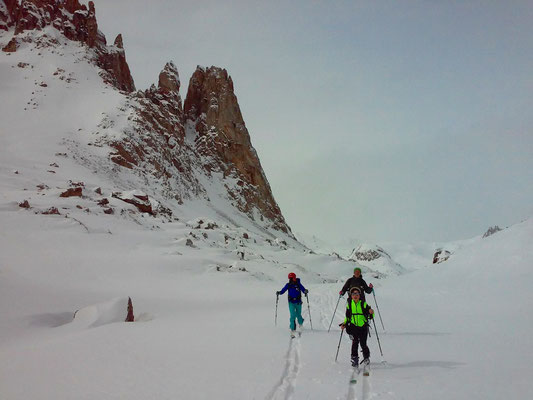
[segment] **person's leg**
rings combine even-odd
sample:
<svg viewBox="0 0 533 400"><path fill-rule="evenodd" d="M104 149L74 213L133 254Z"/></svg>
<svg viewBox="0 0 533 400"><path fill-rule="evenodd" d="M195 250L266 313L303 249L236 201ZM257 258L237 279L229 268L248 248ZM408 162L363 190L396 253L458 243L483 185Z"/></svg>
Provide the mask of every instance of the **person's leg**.
<svg viewBox="0 0 533 400"><path fill-rule="evenodd" d="M299 324L302 325L304 321L304 320L301 314L302 308L302 303L298 303L300 304L296 304L297 318Z"/></svg>
<svg viewBox="0 0 533 400"><path fill-rule="evenodd" d="M360 342L363 353L363 358L365 359L369 359L370 355L370 351L368 346L367 345L368 329L368 325L367 325L362 328L361 327Z"/></svg>
<svg viewBox="0 0 533 400"><path fill-rule="evenodd" d="M355 326L349 325L348 324L347 331L347 332L352 340L351 352L351 356L352 364L353 364L357 365L358 361L358 354L359 336Z"/></svg>
<svg viewBox="0 0 533 400"><path fill-rule="evenodd" d="M290 321L290 329L294 331L296 328L296 317L297 315L296 304L289 302Z"/></svg>

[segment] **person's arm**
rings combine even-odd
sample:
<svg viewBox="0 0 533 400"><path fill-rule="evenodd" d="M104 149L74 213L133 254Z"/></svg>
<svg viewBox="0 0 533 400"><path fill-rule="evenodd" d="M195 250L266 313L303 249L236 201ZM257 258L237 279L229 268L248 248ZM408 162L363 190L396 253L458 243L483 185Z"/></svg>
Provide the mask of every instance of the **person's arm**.
<svg viewBox="0 0 533 400"><path fill-rule="evenodd" d="M364 314L367 314L364 316L368 319L372 319L374 311L373 310L368 303L366 303L366 307L364 309Z"/></svg>
<svg viewBox="0 0 533 400"><path fill-rule="evenodd" d="M288 288L288 284L286 284L282 289L282 290L277 293L279 294L284 294L285 292Z"/></svg>
<svg viewBox="0 0 533 400"><path fill-rule="evenodd" d="M348 289L350 280L352 279L350 278L349 278L344 285L339 293L342 297L345 294Z"/></svg>
<svg viewBox="0 0 533 400"><path fill-rule="evenodd" d="M363 289L365 293L370 294L372 291L372 287L368 286L365 280L362 280L363 285Z"/></svg>
<svg viewBox="0 0 533 400"><path fill-rule="evenodd" d="M305 294L309 293L308 292L308 290L302 285L300 281L298 282L299 284L300 290Z"/></svg>
<svg viewBox="0 0 533 400"><path fill-rule="evenodd" d="M345 325L347 324L348 320L351 316L350 308L350 304L348 303L346 307L345 318L345 319L342 325L346 326Z"/></svg>

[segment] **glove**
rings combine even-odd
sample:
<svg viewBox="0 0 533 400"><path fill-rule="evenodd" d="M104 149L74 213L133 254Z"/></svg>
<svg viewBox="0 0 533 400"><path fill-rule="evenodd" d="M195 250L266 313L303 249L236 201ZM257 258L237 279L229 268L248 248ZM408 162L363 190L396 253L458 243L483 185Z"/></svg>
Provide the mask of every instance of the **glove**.
<svg viewBox="0 0 533 400"><path fill-rule="evenodd" d="M373 288L373 284L371 282L368 286L370 286L368 287L372 289Z"/></svg>
<svg viewBox="0 0 533 400"><path fill-rule="evenodd" d="M276 295L279 296L280 295L280 291L276 291Z"/></svg>
<svg viewBox="0 0 533 400"><path fill-rule="evenodd" d="M342 296L344 294L342 290L340 292L339 290L339 295Z"/></svg>
<svg viewBox="0 0 533 400"><path fill-rule="evenodd" d="M304 292L305 295L307 295L309 291L306 289Z"/></svg>

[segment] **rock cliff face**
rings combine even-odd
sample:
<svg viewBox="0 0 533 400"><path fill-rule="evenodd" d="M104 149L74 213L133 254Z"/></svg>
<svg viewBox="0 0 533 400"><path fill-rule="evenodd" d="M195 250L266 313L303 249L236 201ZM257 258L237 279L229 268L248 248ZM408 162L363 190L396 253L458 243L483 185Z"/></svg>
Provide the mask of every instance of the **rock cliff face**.
<svg viewBox="0 0 533 400"><path fill-rule="evenodd" d="M205 190L197 178L197 174L202 168L197 156L185 141L184 117L181 97L179 93L180 81L177 69L173 63L169 61L159 75L159 82L157 88L154 84L148 90L135 92L131 95L129 104L134 110L134 115L129 128L124 131L122 137L109 143L114 150L110 156L112 161L123 167L150 174L161 182L161 187L164 192L165 197L177 200L180 204L186 199L201 197L206 198Z"/></svg>
<svg viewBox="0 0 533 400"><path fill-rule="evenodd" d="M21 42L28 42L32 39L23 33L34 30L42 30L49 26L53 26L70 40L78 41L85 44L94 51L95 62L105 71L103 75L104 80L112 84L119 89L131 93L135 88L125 56L121 34L116 38L114 46L107 46L105 37L98 29L95 13L94 3L90 0L88 8L77 0L23 0L19 3L15 0L0 0L0 29L7 31L14 27L14 35L10 42L2 50L6 52L14 52Z"/></svg>
<svg viewBox="0 0 533 400"><path fill-rule="evenodd" d="M184 107L185 117L188 125L195 134L194 142L196 150L207 159L203 166L209 171L222 171L225 177L235 177L239 189L231 192L241 210L251 214L255 206L263 216L274 222L275 228L288 233L290 231L273 196L268 182L265 176L256 152L251 143L249 134L244 122L235 94L232 80L225 69L214 67L207 68L198 67L191 78Z"/></svg>

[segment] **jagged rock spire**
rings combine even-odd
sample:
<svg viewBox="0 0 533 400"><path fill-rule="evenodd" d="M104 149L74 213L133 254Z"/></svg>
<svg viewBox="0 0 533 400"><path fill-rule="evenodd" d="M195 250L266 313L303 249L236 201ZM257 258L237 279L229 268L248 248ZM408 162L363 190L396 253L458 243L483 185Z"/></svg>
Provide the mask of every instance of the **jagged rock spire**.
<svg viewBox="0 0 533 400"><path fill-rule="evenodd" d="M241 210L252 216L254 207L258 209L260 213L273 222L274 227L288 233L289 229L274 198L256 152L251 143L250 136L244 122L234 90L233 81L225 69L212 66L208 68L198 67L191 78L184 106L185 119L193 126L198 135L196 139L196 148L203 155L207 155L226 177L231 175L239 179L240 192L234 194ZM208 165L212 170L214 165Z"/></svg>
<svg viewBox="0 0 533 400"><path fill-rule="evenodd" d="M159 75L159 81L158 86L161 91L166 92L170 92L179 93L180 85L180 81L178 72L177 68L174 63L170 60L165 66Z"/></svg>

